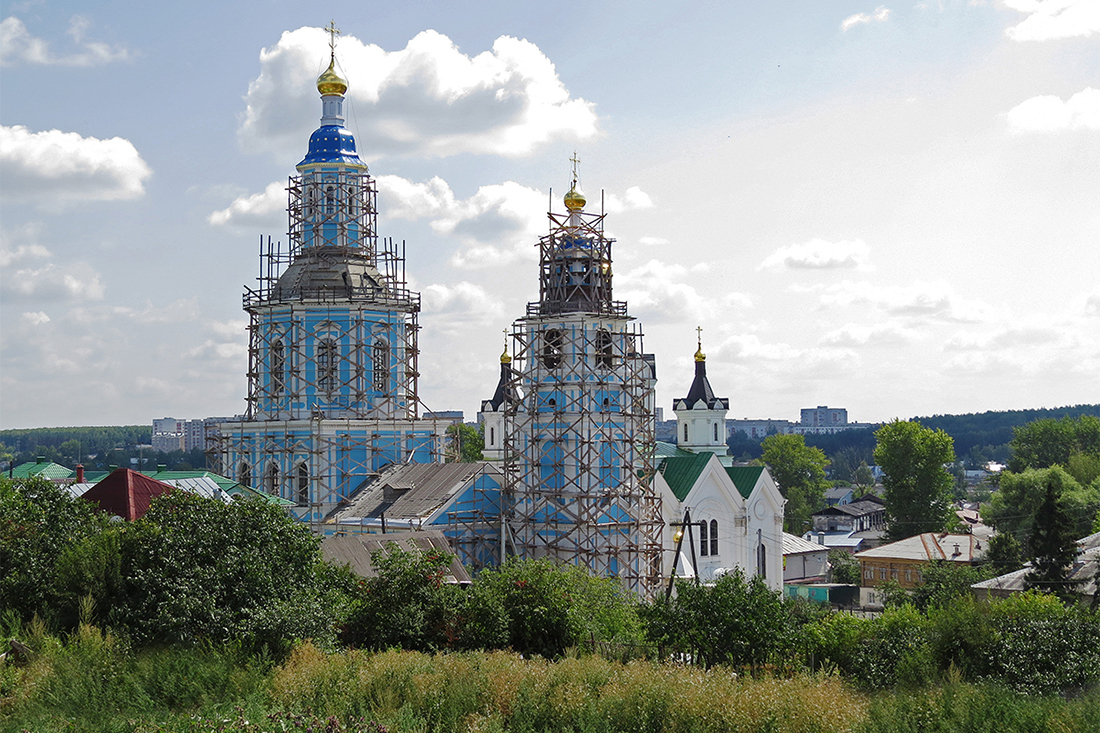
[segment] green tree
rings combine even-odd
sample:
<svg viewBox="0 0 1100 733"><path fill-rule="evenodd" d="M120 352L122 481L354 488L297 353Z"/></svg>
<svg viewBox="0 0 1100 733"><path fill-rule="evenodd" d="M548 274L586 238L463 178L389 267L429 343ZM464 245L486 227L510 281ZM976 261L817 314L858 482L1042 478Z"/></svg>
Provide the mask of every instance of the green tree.
<svg viewBox="0 0 1100 733"><path fill-rule="evenodd" d="M1059 420L1047 419L1036 420L1014 429L1014 436L1010 444L1012 451L1009 467L1011 471L1018 473L1028 468L1046 468L1056 465L1067 466L1072 455L1081 454L1100 458L1100 416L1082 415L1077 418L1065 417Z"/></svg>
<svg viewBox="0 0 1100 733"><path fill-rule="evenodd" d="M1032 556L1032 570L1025 575L1027 588L1034 588L1057 595L1067 602L1077 597L1075 591L1078 582L1070 579L1071 570L1077 555L1073 522L1053 483L1048 483L1043 501L1037 509L1029 545Z"/></svg>
<svg viewBox="0 0 1100 733"><path fill-rule="evenodd" d="M144 517L128 526L121 537L123 592L114 617L138 644L221 642L238 639L251 648L267 647L278 653L288 650L293 640L311 638L321 645L332 642L335 615L345 601L335 593L332 573L320 558L318 538L278 507L259 499L238 499L228 504L181 492L173 492L155 500Z"/></svg>
<svg viewBox="0 0 1100 733"><path fill-rule="evenodd" d="M447 462L473 462L483 460L484 438L480 429L466 424L453 424L446 431L450 438L451 446L448 451Z"/></svg>
<svg viewBox="0 0 1100 733"><path fill-rule="evenodd" d="M876 431L877 444L874 454L876 463L882 468L888 538L894 540L925 532L942 530L950 520L953 478L944 467L955 460L952 438L942 430L932 430L917 423L895 420Z"/></svg>
<svg viewBox="0 0 1100 733"><path fill-rule="evenodd" d="M931 608L944 608L959 598L972 596L971 586L990 577L989 571L981 566L972 566L945 560L931 562L922 568L922 583L912 591L912 601L919 610L925 611Z"/></svg>
<svg viewBox="0 0 1100 733"><path fill-rule="evenodd" d="M708 668L717 664L757 666L786 660L794 650L798 639L798 627L791 611L793 604L770 589L759 574L747 581L739 567L709 587L683 581L678 582L675 596L667 601L662 595L657 601L643 609L647 635L651 642L691 656L698 663Z"/></svg>
<svg viewBox="0 0 1100 733"><path fill-rule="evenodd" d="M865 461L861 461L854 473L854 483L864 491L869 488L874 486L875 482L873 473Z"/></svg>
<svg viewBox="0 0 1100 733"><path fill-rule="evenodd" d="M832 582L853 585L861 585L861 566L859 561L850 553L842 549L831 549L828 554L829 563L831 567Z"/></svg>
<svg viewBox="0 0 1100 733"><path fill-rule="evenodd" d="M827 479L825 469L830 463L820 448L806 446L803 435L791 434L777 434L766 437L761 444L763 451L762 459L787 501L784 511L784 524L787 531L798 535L806 530L812 513L824 505L824 493L831 485Z"/></svg>
<svg viewBox="0 0 1100 733"><path fill-rule="evenodd" d="M997 574L1003 574L1015 571L1023 566L1023 550L1021 545L1013 534L1005 533L999 533L990 538L986 559L991 565Z"/></svg>
<svg viewBox="0 0 1100 733"><path fill-rule="evenodd" d="M1000 478L1000 489L992 495L990 503L983 513L987 521L1001 533L1013 534L1026 544L1039 506L1043 501L1048 487L1052 487L1065 506L1067 513L1074 518L1074 534L1079 537L1089 534L1090 526L1100 507L1100 486L1082 486L1061 466L1055 465L1047 468L1039 469L1028 468L1019 473L1003 472Z"/></svg>

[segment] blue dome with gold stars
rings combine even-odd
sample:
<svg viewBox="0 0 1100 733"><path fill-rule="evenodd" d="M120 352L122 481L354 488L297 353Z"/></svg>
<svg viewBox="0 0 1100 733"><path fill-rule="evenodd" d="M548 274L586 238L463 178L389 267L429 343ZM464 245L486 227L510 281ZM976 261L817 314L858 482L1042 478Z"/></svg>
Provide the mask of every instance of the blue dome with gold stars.
<svg viewBox="0 0 1100 733"><path fill-rule="evenodd" d="M356 165L364 165L357 153L354 136L344 127L340 125L323 125L314 132L310 137L308 154L297 166L319 163L332 163Z"/></svg>

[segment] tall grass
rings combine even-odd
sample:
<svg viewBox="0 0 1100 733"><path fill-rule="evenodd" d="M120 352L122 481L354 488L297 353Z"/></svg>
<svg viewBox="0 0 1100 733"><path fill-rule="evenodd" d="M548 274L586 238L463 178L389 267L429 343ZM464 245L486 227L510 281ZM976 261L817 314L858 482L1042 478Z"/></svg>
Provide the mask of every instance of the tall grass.
<svg viewBox="0 0 1100 733"><path fill-rule="evenodd" d="M429 656L421 653L392 651L372 655L358 652L327 655L308 644L299 647L272 678L272 697L278 708L310 709L324 716L372 718L394 730L461 731L479 730L538 731L660 731L664 733L722 731L848 731L866 715L866 699L835 677L804 676L788 679L738 677L722 667L710 670L637 661L624 665L596 657L570 658L554 663L503 652Z"/></svg>

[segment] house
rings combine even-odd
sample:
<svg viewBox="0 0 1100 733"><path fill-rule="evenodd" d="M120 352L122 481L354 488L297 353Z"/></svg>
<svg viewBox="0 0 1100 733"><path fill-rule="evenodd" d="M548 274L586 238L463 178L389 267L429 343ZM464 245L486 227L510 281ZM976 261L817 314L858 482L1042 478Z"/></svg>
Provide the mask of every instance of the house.
<svg viewBox="0 0 1100 733"><path fill-rule="evenodd" d="M884 529L886 520L885 506L882 500L872 494L868 494L856 501L849 503L839 503L813 513L811 516L812 528L815 532L859 532Z"/></svg>
<svg viewBox="0 0 1100 733"><path fill-rule="evenodd" d="M475 569L498 564L502 555L500 499L503 476L497 468L486 462L471 463L408 463L392 465L362 484L350 498L326 517L319 527L323 535L380 535L398 530L437 530L446 536L462 564Z"/></svg>
<svg viewBox="0 0 1100 733"><path fill-rule="evenodd" d="M844 505L849 504L854 500L854 489L851 487L835 487L826 490L824 497L826 506Z"/></svg>
<svg viewBox="0 0 1100 733"><path fill-rule="evenodd" d="M128 521L133 521L142 517L149 509L152 500L177 489L171 485L148 477L130 469L118 468L102 480L82 493L81 498L98 505L101 510L114 514Z"/></svg>
<svg viewBox="0 0 1100 733"><path fill-rule="evenodd" d="M827 581L828 571L828 556L829 548L819 543L810 542L798 536L783 532L783 583L821 583Z"/></svg>
<svg viewBox="0 0 1100 733"><path fill-rule="evenodd" d="M970 534L924 533L857 553L855 557L861 561L862 587L876 587L892 580L907 588L917 587L923 583L923 568L934 560L945 561L965 565L975 564L985 556L986 543Z"/></svg>
<svg viewBox="0 0 1100 733"><path fill-rule="evenodd" d="M1095 533L1077 541L1078 553L1069 576L1070 580L1078 581L1077 592L1081 602L1087 605L1095 602L1098 587L1097 582L1100 571L1100 533ZM1019 570L971 585L976 598L1004 598L1027 590L1026 576L1031 569L1031 562Z"/></svg>

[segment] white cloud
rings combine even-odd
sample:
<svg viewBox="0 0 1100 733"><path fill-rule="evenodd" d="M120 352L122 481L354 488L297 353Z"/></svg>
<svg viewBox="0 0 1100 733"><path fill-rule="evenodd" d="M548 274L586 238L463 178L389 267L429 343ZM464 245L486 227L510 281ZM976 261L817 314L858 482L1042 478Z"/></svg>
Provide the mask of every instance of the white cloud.
<svg viewBox="0 0 1100 733"><path fill-rule="evenodd" d="M884 6L879 6L871 13L860 13L849 16L842 21L840 25L842 31L846 31L857 25L866 24L873 22L883 22L887 20L891 11Z"/></svg>
<svg viewBox="0 0 1100 733"><path fill-rule="evenodd" d="M448 37L430 29L415 36L402 50L389 52L351 36L342 36L337 50L339 72L348 79L349 127L356 132L360 153L370 158L383 154L448 155L466 153L524 156L552 141L592 140L598 133L598 119L592 103L570 96L551 62L535 44L501 35L490 50L471 57L460 51ZM261 73L249 86L246 111L238 134L243 147L258 151L300 151L304 138L316 127L320 109L314 82L328 56L327 35L319 28L306 27L284 33L275 45L260 52Z"/></svg>
<svg viewBox="0 0 1100 733"><path fill-rule="evenodd" d="M1100 130L1100 89L1089 87L1073 95L1063 102L1059 97L1052 95L1042 95L1031 98L1019 104L1006 114L1010 130L1017 133L1034 132L1048 132L1072 129L1085 129Z"/></svg>
<svg viewBox="0 0 1100 733"><path fill-rule="evenodd" d="M0 299L6 302L84 300L102 300L106 291L99 274L91 265L84 262L75 262L60 264L49 262L37 267L21 267L5 266L0 274Z"/></svg>
<svg viewBox="0 0 1100 733"><path fill-rule="evenodd" d="M434 337L457 337L468 340L472 328L479 330L508 321L502 301L480 286L466 281L453 284L432 283L421 288L423 307L422 323L433 331Z"/></svg>
<svg viewBox="0 0 1100 733"><path fill-rule="evenodd" d="M544 193L511 181L479 187L478 191L467 199L457 199L447 182L436 176L426 183L416 183L400 177L387 175L377 177L381 210L387 218L411 220L428 219L434 232L456 237L462 246L451 258L451 264L459 268L474 269L504 265L519 259L534 259L536 239L546 231L546 198Z"/></svg>
<svg viewBox="0 0 1100 733"><path fill-rule="evenodd" d="M1078 37L1087 37L1100 33L1100 0L1003 0L1007 7L1029 14L1026 18L1018 24L1007 29L1006 36L1017 41L1042 41Z"/></svg>
<svg viewBox="0 0 1100 733"><path fill-rule="evenodd" d="M873 269L869 261L869 246L861 240L830 242L816 238L808 243L791 245L779 248L758 266L757 270L810 269L854 269L864 271Z"/></svg>
<svg viewBox="0 0 1100 733"><path fill-rule="evenodd" d="M144 194L143 181L153 173L131 142L119 137L102 140L92 137L83 137L77 133L57 130L30 132L26 127L17 125L12 127L0 126L0 191L9 200L38 202L41 207L58 201L134 199Z"/></svg>
<svg viewBox="0 0 1100 733"><path fill-rule="evenodd" d="M84 67L100 65L130 58L130 52L124 47L86 39L85 35L91 23L87 18L77 15L71 19L67 34L72 37L76 49L73 53L58 55L51 53L48 43L42 39L32 36L22 21L14 16L9 16L0 22L0 65L10 66L22 63L37 65L54 65Z"/></svg>
<svg viewBox="0 0 1100 733"><path fill-rule="evenodd" d="M651 197L637 186L627 188L622 197L612 194L605 194L605 208L607 213L615 214L630 210L653 208L653 203ZM595 211L597 202L593 201L585 207Z"/></svg>
<svg viewBox="0 0 1100 733"><path fill-rule="evenodd" d="M930 318L940 320L974 323L986 321L994 316L993 309L982 301L963 298L956 294L952 286L943 280L932 282L917 281L907 286L895 286L881 285L864 281L860 282L847 281L825 288L820 297L820 304L824 307L870 304L896 316L915 318Z"/></svg>
<svg viewBox="0 0 1100 733"><path fill-rule="evenodd" d="M237 197L227 208L211 213L208 218L210 224L218 226L229 224L247 226L268 225L276 222L285 215L288 198L285 182L277 181L268 185L263 192Z"/></svg>
<svg viewBox="0 0 1100 733"><path fill-rule="evenodd" d="M822 345L850 347L875 346L887 345L891 346L911 343L921 338L922 334L917 330L905 327L896 323L887 322L870 326L866 326L850 323L824 334L820 341Z"/></svg>
<svg viewBox="0 0 1100 733"><path fill-rule="evenodd" d="M641 237L638 241L639 244L645 246L664 246L669 244L671 242L667 238L647 236L645 237Z"/></svg>
<svg viewBox="0 0 1100 733"><path fill-rule="evenodd" d="M38 311L36 312L26 312L22 313L22 318L33 326L39 325L50 321L49 316L44 312Z"/></svg>
<svg viewBox="0 0 1100 733"><path fill-rule="evenodd" d="M631 312L647 323L699 322L724 315L727 310L751 308L752 302L748 295L740 293L728 293L717 299L705 297L689 281L707 268L704 262L690 268L676 264L669 264L652 258L647 262L627 272L615 274L613 282L615 299L627 301Z"/></svg>
<svg viewBox="0 0 1100 733"><path fill-rule="evenodd" d="M1084 308L1084 312L1086 316L1100 316L1100 290L1087 296Z"/></svg>

